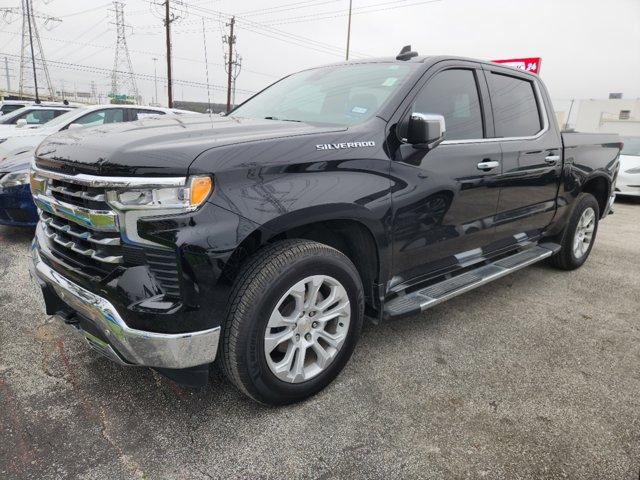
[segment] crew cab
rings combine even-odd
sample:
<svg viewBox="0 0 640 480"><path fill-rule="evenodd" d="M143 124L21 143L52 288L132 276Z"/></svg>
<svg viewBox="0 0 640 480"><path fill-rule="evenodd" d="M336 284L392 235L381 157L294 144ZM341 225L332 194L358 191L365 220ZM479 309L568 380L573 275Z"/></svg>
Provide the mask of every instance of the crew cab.
<svg viewBox="0 0 640 480"><path fill-rule="evenodd" d="M168 117L65 133L47 139L37 149L31 173L31 189L41 217L33 244L33 275L42 289L47 311L79 329L93 349L122 365L148 366L184 384L203 385L214 361L239 390L259 402L276 405L299 401L321 390L339 374L354 350L365 316L376 323L416 314L450 298L544 259L564 271L581 267L591 252L600 220L610 213L621 145L617 135L561 134L545 87L538 76L479 60L438 56L422 57L405 48L397 57L342 63L310 69L282 78L224 116Z"/></svg>

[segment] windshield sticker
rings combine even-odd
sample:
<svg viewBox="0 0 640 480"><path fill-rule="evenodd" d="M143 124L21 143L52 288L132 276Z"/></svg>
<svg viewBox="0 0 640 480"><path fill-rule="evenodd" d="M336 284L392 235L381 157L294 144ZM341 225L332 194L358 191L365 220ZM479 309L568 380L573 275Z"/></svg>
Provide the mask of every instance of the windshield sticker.
<svg viewBox="0 0 640 480"><path fill-rule="evenodd" d="M368 109L367 108L355 106L355 107L352 108L352 113L363 114L365 114L366 113Z"/></svg>
<svg viewBox="0 0 640 480"><path fill-rule="evenodd" d="M394 85L396 83L397 79L397 77L389 77L385 79L385 80L382 84L382 86L386 87L390 87Z"/></svg>
<svg viewBox="0 0 640 480"><path fill-rule="evenodd" d="M371 147L375 147L375 141L365 141L363 142L350 142L342 143L320 144L316 145L316 150L337 150L355 148Z"/></svg>

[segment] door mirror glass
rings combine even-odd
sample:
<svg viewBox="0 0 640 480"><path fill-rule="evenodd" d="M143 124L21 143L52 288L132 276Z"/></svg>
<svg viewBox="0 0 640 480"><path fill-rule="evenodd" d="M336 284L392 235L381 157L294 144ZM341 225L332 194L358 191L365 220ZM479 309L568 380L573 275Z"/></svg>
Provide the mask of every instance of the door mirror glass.
<svg viewBox="0 0 640 480"><path fill-rule="evenodd" d="M24 127L28 123L26 119L22 118L17 120L16 125L19 129L20 128Z"/></svg>
<svg viewBox="0 0 640 480"><path fill-rule="evenodd" d="M412 144L415 148L433 149L444 140L446 130L444 117L441 115L432 114L412 113L409 119L407 129L407 143Z"/></svg>

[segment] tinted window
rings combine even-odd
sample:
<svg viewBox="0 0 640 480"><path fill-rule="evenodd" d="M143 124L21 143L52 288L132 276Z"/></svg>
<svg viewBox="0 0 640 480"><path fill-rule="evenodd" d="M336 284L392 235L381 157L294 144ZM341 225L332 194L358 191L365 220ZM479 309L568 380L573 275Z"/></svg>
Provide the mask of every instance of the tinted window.
<svg viewBox="0 0 640 480"><path fill-rule="evenodd" d="M19 119L25 119L29 125L36 124L43 124L51 120L55 117L55 111L51 110L34 110L21 115L13 120L12 123L16 124Z"/></svg>
<svg viewBox="0 0 640 480"><path fill-rule="evenodd" d="M150 110L138 109L140 110L135 110L135 120L137 120L145 118L152 116L156 116L163 115L166 113L161 111Z"/></svg>
<svg viewBox="0 0 640 480"><path fill-rule="evenodd" d="M541 121L533 85L531 81L500 74L490 73L488 77L494 116L495 129L497 137L518 137L534 135L541 130Z"/></svg>
<svg viewBox="0 0 640 480"><path fill-rule="evenodd" d="M446 124L445 140L472 139L483 138L483 123L479 95L474 72L471 70L454 69L441 72L431 79L419 94L413 105L413 112L427 114L439 114L444 116Z"/></svg>
<svg viewBox="0 0 640 480"><path fill-rule="evenodd" d="M118 123L123 122L124 113L122 109L111 109L107 110L94 111L72 122L86 126L94 126L112 123Z"/></svg>
<svg viewBox="0 0 640 480"><path fill-rule="evenodd" d="M3 114L7 114L23 107L24 107L24 105L6 104L8 105L3 105L0 109L1 113Z"/></svg>

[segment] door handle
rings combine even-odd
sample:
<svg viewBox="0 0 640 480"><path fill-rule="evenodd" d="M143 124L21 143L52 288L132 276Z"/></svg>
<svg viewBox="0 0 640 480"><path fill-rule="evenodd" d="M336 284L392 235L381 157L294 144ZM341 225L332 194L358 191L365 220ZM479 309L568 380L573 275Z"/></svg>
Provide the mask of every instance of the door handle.
<svg viewBox="0 0 640 480"><path fill-rule="evenodd" d="M545 162L552 164L558 162L560 159L560 155L550 155L545 157Z"/></svg>
<svg viewBox="0 0 640 480"><path fill-rule="evenodd" d="M484 161L477 164L477 168L480 170L486 171L490 170L499 166L501 164L497 161Z"/></svg>

